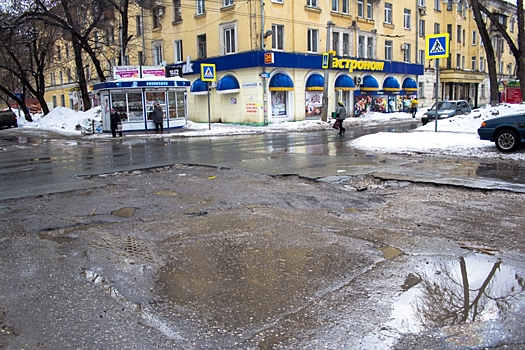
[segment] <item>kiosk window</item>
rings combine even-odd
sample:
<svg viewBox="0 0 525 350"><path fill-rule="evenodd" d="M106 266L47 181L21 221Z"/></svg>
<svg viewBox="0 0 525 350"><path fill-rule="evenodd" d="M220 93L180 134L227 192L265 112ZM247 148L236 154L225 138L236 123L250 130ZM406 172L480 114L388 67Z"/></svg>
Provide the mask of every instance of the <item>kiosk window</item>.
<svg viewBox="0 0 525 350"><path fill-rule="evenodd" d="M138 92L140 93L129 93L128 96L128 105L129 111L128 115L129 117L129 121L144 121L143 110L142 97L142 93Z"/></svg>

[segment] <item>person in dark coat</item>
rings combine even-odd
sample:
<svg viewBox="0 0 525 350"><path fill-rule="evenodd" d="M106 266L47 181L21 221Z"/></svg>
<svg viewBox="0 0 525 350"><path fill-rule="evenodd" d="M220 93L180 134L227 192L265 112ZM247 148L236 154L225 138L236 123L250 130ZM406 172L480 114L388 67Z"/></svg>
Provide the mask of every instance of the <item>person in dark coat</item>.
<svg viewBox="0 0 525 350"><path fill-rule="evenodd" d="M119 124L121 124L121 118L119 113L114 110L116 109L111 108L110 113L110 129L114 138L116 137L116 135L117 129L120 137L122 137L122 131L118 129L118 123Z"/></svg>
<svg viewBox="0 0 525 350"><path fill-rule="evenodd" d="M163 130L163 112L162 108L158 102L156 102L152 113L152 117L153 121L155 124L155 128L158 133L159 128L162 134Z"/></svg>
<svg viewBox="0 0 525 350"><path fill-rule="evenodd" d="M344 106L343 102L339 101L338 104L339 104L336 110L336 119L339 123L339 134L341 135L345 133L345 129L343 126L344 119L346 118L346 109Z"/></svg>

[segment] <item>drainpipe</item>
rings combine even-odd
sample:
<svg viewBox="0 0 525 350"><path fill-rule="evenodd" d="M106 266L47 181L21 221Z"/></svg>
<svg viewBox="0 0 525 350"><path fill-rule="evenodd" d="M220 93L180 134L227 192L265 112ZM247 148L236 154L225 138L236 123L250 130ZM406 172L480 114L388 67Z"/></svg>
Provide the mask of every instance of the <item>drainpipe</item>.
<svg viewBox="0 0 525 350"><path fill-rule="evenodd" d="M267 108L266 81L266 69L264 59L265 46L264 43L265 34L264 29L265 24L264 5L264 0L260 0L261 12L261 34L260 32L261 39L260 44L261 42L261 51L263 52L262 71L262 76L263 98L263 118L264 126L268 124Z"/></svg>

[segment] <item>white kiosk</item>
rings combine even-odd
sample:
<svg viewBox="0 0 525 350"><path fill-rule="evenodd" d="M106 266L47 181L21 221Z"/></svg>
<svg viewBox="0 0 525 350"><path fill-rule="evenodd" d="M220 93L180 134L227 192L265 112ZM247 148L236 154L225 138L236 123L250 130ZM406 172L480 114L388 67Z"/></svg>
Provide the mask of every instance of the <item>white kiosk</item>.
<svg viewBox="0 0 525 350"><path fill-rule="evenodd" d="M100 95L102 110L103 131L110 131L110 109L113 108L121 115L123 131L155 130L155 125L152 120L151 112L155 103L159 102L163 109L164 114L163 127L167 129L185 127L187 120L187 91L191 84L189 80L181 77L157 77L145 78L129 77L101 83L94 85L93 90Z"/></svg>

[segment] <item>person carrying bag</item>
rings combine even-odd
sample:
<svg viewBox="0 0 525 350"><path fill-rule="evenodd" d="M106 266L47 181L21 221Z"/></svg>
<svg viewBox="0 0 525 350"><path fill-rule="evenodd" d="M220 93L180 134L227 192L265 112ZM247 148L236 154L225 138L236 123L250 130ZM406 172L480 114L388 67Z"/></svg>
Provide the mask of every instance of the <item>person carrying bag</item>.
<svg viewBox="0 0 525 350"><path fill-rule="evenodd" d="M336 121L334 124L334 128L339 129L339 133L340 135L344 134L346 130L343 126L344 119L346 118L346 109L342 101L338 101L338 106L336 110ZM337 123L337 128L336 126Z"/></svg>

